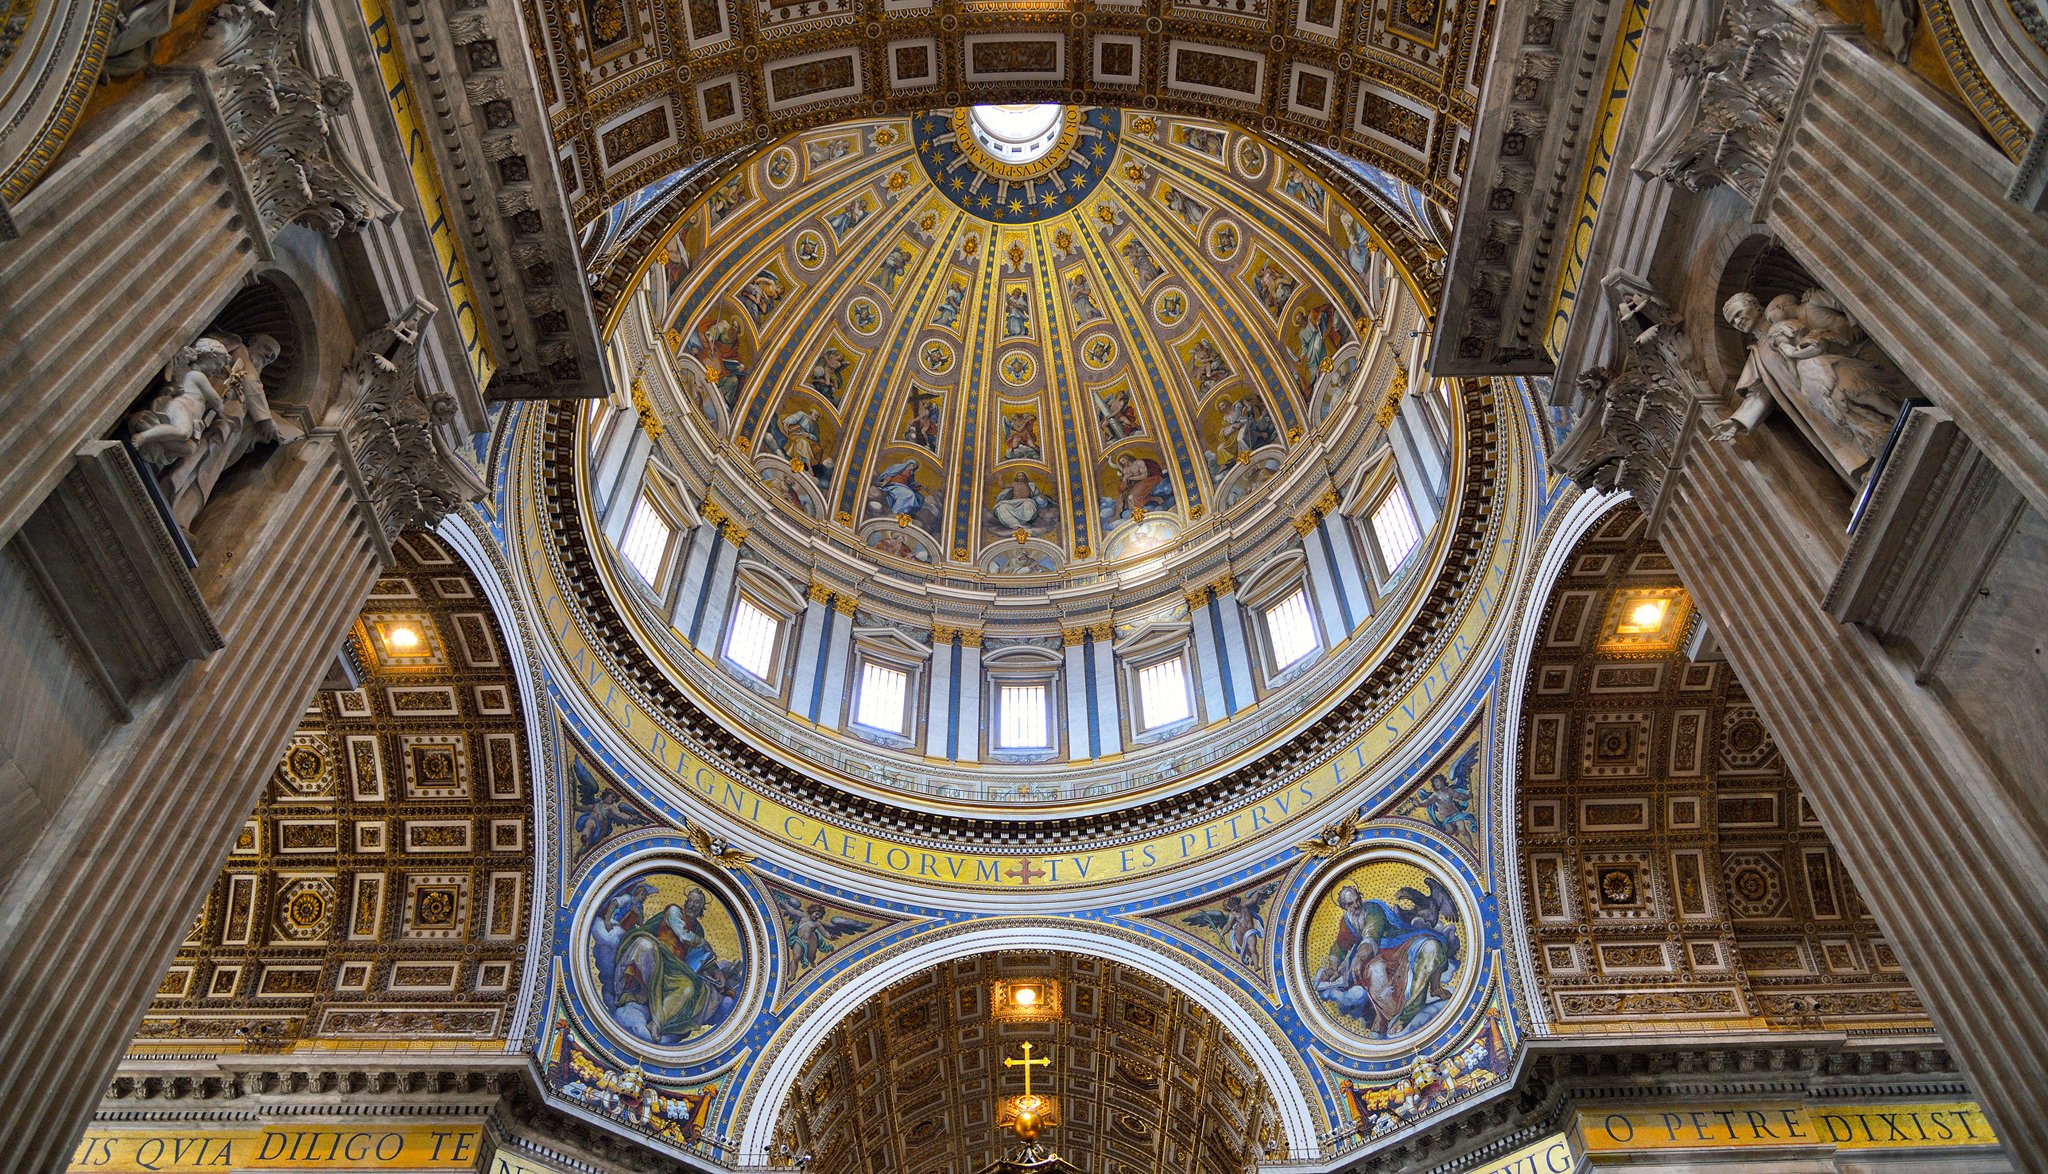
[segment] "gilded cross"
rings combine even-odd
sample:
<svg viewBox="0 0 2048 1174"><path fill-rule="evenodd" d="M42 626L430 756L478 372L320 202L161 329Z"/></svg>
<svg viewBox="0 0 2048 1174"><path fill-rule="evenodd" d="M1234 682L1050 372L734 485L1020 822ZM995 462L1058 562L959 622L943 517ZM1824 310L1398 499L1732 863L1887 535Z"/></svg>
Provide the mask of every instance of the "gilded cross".
<svg viewBox="0 0 2048 1174"><path fill-rule="evenodd" d="M1025 1085L1024 1096L1031 1096L1031 1071L1034 1067L1049 1066L1051 1061L1049 1056L1032 1059L1032 1044L1024 1041L1021 1045L1023 1053L1023 1059L1007 1058L1003 1060L1004 1067L1022 1067Z"/></svg>

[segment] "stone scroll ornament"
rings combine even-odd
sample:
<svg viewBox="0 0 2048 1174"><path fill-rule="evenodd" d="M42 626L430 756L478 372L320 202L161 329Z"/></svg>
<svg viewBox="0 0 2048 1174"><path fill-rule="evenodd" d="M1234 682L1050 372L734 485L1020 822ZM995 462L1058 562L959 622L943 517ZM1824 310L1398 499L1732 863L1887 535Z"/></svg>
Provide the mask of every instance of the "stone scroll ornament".
<svg viewBox="0 0 2048 1174"><path fill-rule="evenodd" d="M369 499L388 539L409 528L427 528L463 504L483 498L487 487L447 436L459 413L458 403L452 394L424 390L419 383L419 346L432 306L416 300L402 316L361 339L343 373L345 402L348 407L345 429L351 453L366 483Z"/></svg>
<svg viewBox="0 0 2048 1174"><path fill-rule="evenodd" d="M354 97L350 83L338 76L316 76L301 63L307 23L303 0L279 0L274 8L256 0L228 0L213 14L224 40L209 79L267 234L273 235L293 223L305 223L335 237L400 210L334 141L334 120L347 110Z"/></svg>

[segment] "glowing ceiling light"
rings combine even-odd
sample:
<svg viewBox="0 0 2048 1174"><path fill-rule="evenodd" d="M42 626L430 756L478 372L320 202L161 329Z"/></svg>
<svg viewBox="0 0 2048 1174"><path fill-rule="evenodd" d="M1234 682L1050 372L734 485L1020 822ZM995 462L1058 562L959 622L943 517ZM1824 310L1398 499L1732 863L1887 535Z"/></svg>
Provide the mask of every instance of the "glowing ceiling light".
<svg viewBox="0 0 2048 1174"><path fill-rule="evenodd" d="M1039 992L1036 987L1028 986L1019 986L1014 990L1013 997L1015 1002L1021 1007L1031 1007L1037 1004L1039 997Z"/></svg>
<svg viewBox="0 0 2048 1174"><path fill-rule="evenodd" d="M1666 613L1667 603L1661 600L1640 603L1631 611L1631 625L1640 629L1653 629L1661 625Z"/></svg>
<svg viewBox="0 0 2048 1174"><path fill-rule="evenodd" d="M388 629L386 635L387 644L395 650L408 650L417 647L421 641L420 633L414 627L402 625Z"/></svg>

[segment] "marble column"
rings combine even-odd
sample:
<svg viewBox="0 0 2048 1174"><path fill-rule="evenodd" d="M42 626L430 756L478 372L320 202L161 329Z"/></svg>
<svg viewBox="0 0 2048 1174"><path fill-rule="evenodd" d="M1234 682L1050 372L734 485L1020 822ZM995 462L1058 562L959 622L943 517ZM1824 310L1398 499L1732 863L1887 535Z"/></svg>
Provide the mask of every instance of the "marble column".
<svg viewBox="0 0 2048 1174"><path fill-rule="evenodd" d="M105 112L70 143L60 164L12 210L21 237L0 248L0 397L9 426L0 430L0 542L13 535L71 467L71 455L84 443L107 435L164 364L199 334L267 254L261 228L221 144L211 104L196 73L170 72L145 79L119 109Z"/></svg>
<svg viewBox="0 0 2048 1174"><path fill-rule="evenodd" d="M2005 197L2015 168L1915 77L1854 39L1826 35L1788 123L1778 163L1781 174L1760 200L1759 215L1816 280L1840 297L1915 383L1930 392L2041 513L2048 509L2048 339L2048 300L2041 278L2048 270L2048 221Z"/></svg>
<svg viewBox="0 0 2048 1174"><path fill-rule="evenodd" d="M381 541L356 497L336 433L318 431L265 464L255 484L200 519L198 584L224 640L223 649L172 674L132 706L132 717L105 739L0 895L0 1033L21 1060L0 1074L0 1150L14 1169L61 1169L218 868L223 850L248 812L381 566ZM88 948L79 937L80 910L118 911L119 932L94 935Z"/></svg>
<svg viewBox="0 0 2048 1174"><path fill-rule="evenodd" d="M1942 696L1914 680L1912 671L1865 630L1838 622L1821 605L1846 543L1836 526L1783 500L1782 482L1766 458L1746 459L1732 445L1693 444L1659 535L1858 883L1859 889L1893 940L1931 1014L2021 1169L2039 1169L2048 1159L2048 1125L2039 1114L2040 1090L2048 1085L2048 989L2035 978L2048 964L2048 837L2042 826L2038 786L2005 781Z"/></svg>

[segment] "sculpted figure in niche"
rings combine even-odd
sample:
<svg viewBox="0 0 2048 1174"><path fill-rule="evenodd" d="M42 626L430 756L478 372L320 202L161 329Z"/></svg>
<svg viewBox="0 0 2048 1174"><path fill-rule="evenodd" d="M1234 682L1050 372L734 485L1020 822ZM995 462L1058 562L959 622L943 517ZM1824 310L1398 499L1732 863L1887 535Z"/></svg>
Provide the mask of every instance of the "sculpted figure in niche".
<svg viewBox="0 0 2048 1174"><path fill-rule="evenodd" d="M1858 486L1889 434L1909 386L1846 310L1826 290L1810 289L1798 297L1780 294L1767 304L1748 292L1734 294L1723 307L1727 323L1751 337L1749 358L1737 385L1746 398L1734 413L1712 429L1715 439L1727 441L1756 427L1774 407L1785 407L1806 437L1845 481Z"/></svg>
<svg viewBox="0 0 2048 1174"><path fill-rule="evenodd" d="M281 350L272 336L257 333L246 340L230 333L208 333L180 351L164 371L165 386L148 408L131 413L127 423L132 444L144 462L153 468L179 526L189 526L212 493L222 474L260 443L290 443L302 438L299 428L272 415L261 374Z"/></svg>

